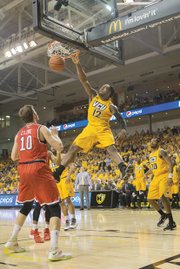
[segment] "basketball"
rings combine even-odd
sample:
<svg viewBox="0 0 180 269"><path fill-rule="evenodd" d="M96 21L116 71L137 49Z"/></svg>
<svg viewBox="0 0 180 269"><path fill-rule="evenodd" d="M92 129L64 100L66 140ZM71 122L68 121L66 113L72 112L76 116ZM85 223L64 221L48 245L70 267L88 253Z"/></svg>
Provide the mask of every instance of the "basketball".
<svg viewBox="0 0 180 269"><path fill-rule="evenodd" d="M49 60L49 65L50 69L55 70L53 71L58 71L60 72L64 70L65 61L61 56L57 55L53 55Z"/></svg>

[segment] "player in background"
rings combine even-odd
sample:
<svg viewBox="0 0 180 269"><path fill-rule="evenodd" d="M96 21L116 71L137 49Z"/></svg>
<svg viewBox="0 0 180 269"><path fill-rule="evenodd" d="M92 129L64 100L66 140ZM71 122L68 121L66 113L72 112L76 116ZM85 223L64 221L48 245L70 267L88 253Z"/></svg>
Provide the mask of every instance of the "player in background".
<svg viewBox="0 0 180 269"><path fill-rule="evenodd" d="M173 162L174 167L173 168L173 182L171 190L172 198L172 203L171 207L174 208L179 208L179 190L180 174L180 162L178 162L178 158L173 158L172 162Z"/></svg>
<svg viewBox="0 0 180 269"><path fill-rule="evenodd" d="M57 185L59 192L61 200L61 202L60 206L66 221L64 228L65 232L66 231L70 229L75 229L77 226L77 221L75 215L75 209L74 205L71 200L71 197L74 197L74 188L71 176L74 172L76 168L76 165L73 163L71 163L63 172L61 176L60 181Z"/></svg>
<svg viewBox="0 0 180 269"><path fill-rule="evenodd" d="M38 115L32 105L24 105L19 111L20 118L24 121L25 125L24 127L20 129L15 138L15 139L11 155L12 160L14 161L18 160L19 187L18 200L19 203L24 203L18 215L11 235L8 241L5 245L6 249L15 252L21 252L25 251L24 248L20 247L18 243L18 235L32 207L34 199L35 197L41 205L47 205L50 212L50 224L51 236L50 247L48 257L49 261L54 261L67 259L71 257L71 255L58 250L58 242L60 227L60 216L61 212L59 204L59 195L58 190L48 163L48 156L47 143L53 147L56 151L62 151L63 147L56 128L52 126L51 131L45 126L37 124L39 119Z"/></svg>
<svg viewBox="0 0 180 269"><path fill-rule="evenodd" d="M60 196L61 201L60 204L62 212L65 218L65 223L64 230L66 231L70 229L74 229L77 227L77 223L75 215L75 209L74 205L71 200L71 197L74 197L74 188L71 176L74 172L76 168L76 164L75 163L71 163L63 172L61 176L60 182L57 185ZM49 150L50 167L52 171L52 172L59 166L61 162L61 157L62 159L64 155L59 152L55 153L54 149L52 147L50 152Z"/></svg>
<svg viewBox="0 0 180 269"><path fill-rule="evenodd" d="M81 66L80 61L78 55L75 55L72 59L76 67L78 76L81 83L89 97L88 120L88 125L75 140L71 146L67 153L62 160L60 167L56 169L53 175L58 180L59 177L68 165L68 164L72 162L75 157L78 151L82 151L86 153L96 145L100 148L106 149L109 154L111 158L117 165L121 172L123 179L125 175L127 168L122 158L118 152L115 146L115 141L114 137L110 128L109 121L114 114L120 126L121 130L116 138L121 141L125 140L126 136L126 124L119 111L117 107L112 103L111 98L114 93L114 89L110 85L106 84L101 87L98 92L94 90L88 81L85 73Z"/></svg>
<svg viewBox="0 0 180 269"><path fill-rule="evenodd" d="M148 169L146 165L142 162L140 157L137 157L137 160L134 166L135 184L137 199L137 203L139 208L141 208L141 202L145 202L146 200L146 185L145 174L145 170L147 170Z"/></svg>
<svg viewBox="0 0 180 269"><path fill-rule="evenodd" d="M172 216L170 204L167 198L169 196L169 192L172 185L173 171L173 167L171 159L168 155L166 151L159 146L160 142L161 141L157 138L153 138L151 141L151 147L152 151L149 158L150 162L150 169L147 173L151 170L152 174L153 174L153 178L150 184L148 194L148 200L151 205L160 215L161 216L159 221L156 225L160 227L165 221L167 219L170 221L164 229L165 230L172 230L176 228L176 224L173 219L173 216ZM165 212L162 210L157 202L160 198L162 202L165 210Z"/></svg>

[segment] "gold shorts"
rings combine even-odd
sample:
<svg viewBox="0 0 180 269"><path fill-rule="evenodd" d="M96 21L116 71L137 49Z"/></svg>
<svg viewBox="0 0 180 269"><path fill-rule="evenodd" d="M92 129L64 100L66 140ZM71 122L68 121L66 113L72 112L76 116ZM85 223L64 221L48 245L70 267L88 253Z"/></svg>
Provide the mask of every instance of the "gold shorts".
<svg viewBox="0 0 180 269"><path fill-rule="evenodd" d="M57 183L57 187L60 195L61 200L63 200L69 197L74 197L74 190L72 181L71 181L68 183L66 183L66 178L62 178L64 179L61 179L60 183Z"/></svg>
<svg viewBox="0 0 180 269"><path fill-rule="evenodd" d="M115 144L115 142L114 137L110 128L108 127L96 127L88 125L88 126L83 129L83 130L77 137L74 141L73 144L74 144L81 148L84 152L88 152L92 147L96 145L96 147L101 148L105 148L111 145Z"/></svg>
<svg viewBox="0 0 180 269"><path fill-rule="evenodd" d="M146 182L144 178L137 178L135 181L136 192L137 191L141 191L139 190L144 191L146 190Z"/></svg>
<svg viewBox="0 0 180 269"><path fill-rule="evenodd" d="M167 182L168 176L168 174L164 174L157 177L154 177L150 184L148 192L148 199L159 199L164 195L165 197L169 197L170 195L171 190L169 189L172 188L168 186L168 180Z"/></svg>

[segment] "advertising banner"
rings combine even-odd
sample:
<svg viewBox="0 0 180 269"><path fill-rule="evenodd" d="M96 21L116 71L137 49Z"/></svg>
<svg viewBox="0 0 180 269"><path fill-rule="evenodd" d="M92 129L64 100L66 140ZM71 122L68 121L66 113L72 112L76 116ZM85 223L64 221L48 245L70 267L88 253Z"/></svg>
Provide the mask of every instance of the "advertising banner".
<svg viewBox="0 0 180 269"><path fill-rule="evenodd" d="M17 194L1 194L0 197L0 207L21 207L22 205L23 204L19 204L16 202L17 196ZM75 207L80 207L80 199L79 192L75 192L75 197L72 197L71 199ZM91 192L89 192L89 200L91 203ZM86 200L84 197L84 205L86 208Z"/></svg>
<svg viewBox="0 0 180 269"><path fill-rule="evenodd" d="M71 198L71 200L73 203L75 207L80 207L80 201L81 203L80 199L79 192L75 192L75 196ZM89 192L89 200L91 204L91 192ZM84 196L84 207L86 207L86 200Z"/></svg>
<svg viewBox="0 0 180 269"><path fill-rule="evenodd" d="M94 46L98 46L112 42L121 39L126 38L131 35L138 33L142 31L149 30L180 18L180 0L164 0L159 2L152 4L141 9L124 16L116 18L116 19L99 25L93 28L87 32L86 40L89 45Z"/></svg>
<svg viewBox="0 0 180 269"><path fill-rule="evenodd" d="M177 101L165 103L157 105L139 108L133 109L125 112L121 112L122 117L126 119L136 117L147 115L160 112L177 109L180 108L180 100L177 100ZM80 128L87 126L88 122L87 120L82 120L80 121L67 123L67 124L60 125L56 126L58 130L59 131L63 132L69 130ZM115 116L112 116L111 121L115 121L116 120Z"/></svg>

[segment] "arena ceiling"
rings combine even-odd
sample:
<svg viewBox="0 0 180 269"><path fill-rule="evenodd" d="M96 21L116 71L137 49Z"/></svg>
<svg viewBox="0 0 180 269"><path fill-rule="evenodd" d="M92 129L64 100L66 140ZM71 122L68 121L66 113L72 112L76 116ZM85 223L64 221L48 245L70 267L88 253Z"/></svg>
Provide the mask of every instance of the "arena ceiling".
<svg viewBox="0 0 180 269"><path fill-rule="evenodd" d="M77 78L73 64L69 61L66 62L65 70L60 73L50 70L48 66L47 45L50 39L40 34L33 31L32 24L32 1L26 0L0 0L0 48L0 109L3 110L11 109L11 113L20 105L28 102L36 105L56 107L66 103L74 103L85 99L86 96ZM166 88L165 84L174 85L172 89L179 89L180 67L180 20L176 20L146 32L142 32L133 36L129 37L124 40L124 45L125 65L118 65L101 58L96 57L88 52L83 52L81 58L82 64L93 86L97 87L104 83L111 83L117 91L126 89L132 85L137 85L136 90L144 88L149 90L154 89L159 83L162 88ZM14 45L23 40L35 41L37 45L22 53L10 58L5 58L4 54L9 44ZM141 7L139 6L118 6L119 15L125 15ZM79 4L83 5L84 0L78 0ZM154 2L151 0L145 1L148 2ZM139 2L146 0L136 0ZM124 2L119 0L116 2Z"/></svg>

